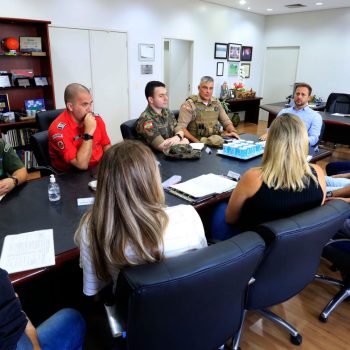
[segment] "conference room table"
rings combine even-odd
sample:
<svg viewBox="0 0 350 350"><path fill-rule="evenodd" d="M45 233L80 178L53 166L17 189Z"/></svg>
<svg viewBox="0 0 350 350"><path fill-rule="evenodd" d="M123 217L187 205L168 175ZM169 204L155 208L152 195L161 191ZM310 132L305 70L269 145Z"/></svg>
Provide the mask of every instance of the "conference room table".
<svg viewBox="0 0 350 350"><path fill-rule="evenodd" d="M337 143L341 144L350 145L350 117L348 116L334 115L331 113L323 111L325 104L321 104L311 108L319 112L325 124L325 129L322 137L322 141ZM284 102L277 102L279 103L264 104L259 107L269 113L268 120L268 128L279 112L284 108L286 108Z"/></svg>
<svg viewBox="0 0 350 350"><path fill-rule="evenodd" d="M92 171L66 173L55 177L61 189L61 200L57 202L49 202L47 189L49 182L49 177L34 180L16 188L4 197L0 203L0 251L2 248L4 237L8 235L47 229L53 229L56 260L56 265L52 267L47 267L34 270L11 274L11 280L15 283L22 283L36 275L60 266L69 260L78 258L79 252L74 242L74 233L82 216L91 206L89 205L77 206L77 198L85 198L94 197L95 192L89 188L88 183L95 178ZM262 156L247 160L240 160L218 155L216 148L211 148L211 154L202 149L201 159L188 159L180 160L166 157L162 152L157 154L161 176L163 181L174 175L180 175L183 181L205 174L211 173L226 175L229 170L242 174L248 169L260 164ZM195 205L196 209L200 212L202 208L207 208L217 202L229 197L231 193L227 192ZM166 192L165 196L166 204L170 206L189 203L185 200ZM311 161L315 162L329 155L329 151L310 148L310 153L313 157ZM240 137L249 140L256 140L257 136L245 134Z"/></svg>

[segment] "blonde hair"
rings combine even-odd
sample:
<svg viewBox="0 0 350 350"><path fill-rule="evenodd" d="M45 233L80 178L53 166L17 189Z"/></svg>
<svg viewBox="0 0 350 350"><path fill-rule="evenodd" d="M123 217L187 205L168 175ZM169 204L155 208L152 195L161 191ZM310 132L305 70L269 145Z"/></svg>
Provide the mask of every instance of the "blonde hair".
<svg viewBox="0 0 350 350"><path fill-rule="evenodd" d="M164 210L164 193L162 187L157 163L154 155L150 149L140 142L128 140L117 144L108 149L104 155L99 166L97 187L95 201L92 208L82 219L79 227L75 234L75 241L79 246L82 228L85 224L88 231L88 239L93 263L97 277L103 280L109 280L108 263L119 267L136 264L126 254L127 247L132 248L140 263L153 262L164 258L163 245L163 235L168 222L168 218Z"/></svg>
<svg viewBox="0 0 350 350"><path fill-rule="evenodd" d="M286 113L274 120L270 127L263 156L261 170L262 181L270 188L287 190L300 191L309 185L310 178L318 185L317 177L313 173L307 161L308 148L308 137L305 125L300 118L292 114Z"/></svg>

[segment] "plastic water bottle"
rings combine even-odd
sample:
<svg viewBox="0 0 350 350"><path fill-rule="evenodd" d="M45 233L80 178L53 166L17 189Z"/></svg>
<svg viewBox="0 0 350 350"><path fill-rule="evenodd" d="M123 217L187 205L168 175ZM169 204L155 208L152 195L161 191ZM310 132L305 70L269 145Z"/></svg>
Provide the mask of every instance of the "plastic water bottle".
<svg viewBox="0 0 350 350"><path fill-rule="evenodd" d="M50 182L48 188L48 193L49 201L54 202L60 200L61 196L60 194L60 190L59 186L56 182L56 180L53 174L51 175L50 176Z"/></svg>

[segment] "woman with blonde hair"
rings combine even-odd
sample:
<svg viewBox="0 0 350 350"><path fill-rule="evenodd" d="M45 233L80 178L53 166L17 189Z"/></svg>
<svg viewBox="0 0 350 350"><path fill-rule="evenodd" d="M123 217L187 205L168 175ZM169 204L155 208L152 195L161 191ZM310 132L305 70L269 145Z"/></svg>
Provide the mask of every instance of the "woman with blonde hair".
<svg viewBox="0 0 350 350"><path fill-rule="evenodd" d="M241 178L231 196L226 208L218 208L214 216L212 226L213 238L224 239L232 236L237 228L241 231L253 228L260 223L290 216L323 204L325 199L326 190L325 177L321 168L317 165L307 163L307 157L309 148L307 131L301 119L292 114L284 114L274 120L269 130L269 136L267 140L261 166L249 169Z"/></svg>
<svg viewBox="0 0 350 350"><path fill-rule="evenodd" d="M86 295L94 295L111 281L116 282L120 268L126 266L156 262L166 257L178 255L192 249L202 248L207 245L201 220L198 214L191 205L182 205L166 208L159 170L155 157L150 148L140 142L127 140L113 146L105 152L99 166L97 186L95 201L91 210L84 215L75 234L75 240L80 248L80 260L83 271L84 286L83 290Z"/></svg>

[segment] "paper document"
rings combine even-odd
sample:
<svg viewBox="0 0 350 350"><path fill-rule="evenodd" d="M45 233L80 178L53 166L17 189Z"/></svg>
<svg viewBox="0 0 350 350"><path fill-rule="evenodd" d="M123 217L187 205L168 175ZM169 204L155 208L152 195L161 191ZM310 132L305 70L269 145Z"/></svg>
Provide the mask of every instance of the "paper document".
<svg viewBox="0 0 350 350"><path fill-rule="evenodd" d="M192 148L192 149L197 150L202 150L204 146L204 143L190 143L190 144Z"/></svg>
<svg viewBox="0 0 350 350"><path fill-rule="evenodd" d="M350 117L350 114L335 113L331 114L334 116L337 116Z"/></svg>
<svg viewBox="0 0 350 350"><path fill-rule="evenodd" d="M48 266L55 265L55 256L53 236L53 230L51 229L36 231L13 235L7 235L4 240L0 261L0 267L9 273L13 273Z"/></svg>
<svg viewBox="0 0 350 350"><path fill-rule="evenodd" d="M224 192L229 191L235 188L237 184L237 182L226 178L222 176L213 174L206 174L192 179L185 182L174 185L169 188L174 189L181 192L193 197L198 198L206 196L213 194L219 194Z"/></svg>

